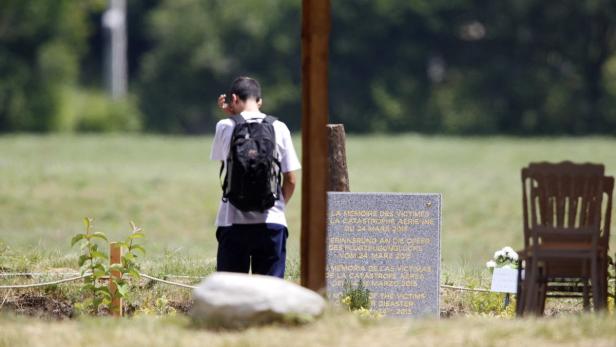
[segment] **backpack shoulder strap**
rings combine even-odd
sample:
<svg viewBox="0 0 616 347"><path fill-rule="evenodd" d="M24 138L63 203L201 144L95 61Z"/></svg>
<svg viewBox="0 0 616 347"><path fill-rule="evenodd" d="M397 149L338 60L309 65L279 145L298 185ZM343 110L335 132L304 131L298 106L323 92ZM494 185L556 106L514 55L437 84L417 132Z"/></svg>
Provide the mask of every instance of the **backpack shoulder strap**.
<svg viewBox="0 0 616 347"><path fill-rule="evenodd" d="M237 124L241 124L246 122L244 118L241 114L237 114L230 117L234 122L237 126Z"/></svg>
<svg viewBox="0 0 616 347"><path fill-rule="evenodd" d="M277 120L277 118L269 115L265 115L267 116L263 119L263 123L272 124Z"/></svg>

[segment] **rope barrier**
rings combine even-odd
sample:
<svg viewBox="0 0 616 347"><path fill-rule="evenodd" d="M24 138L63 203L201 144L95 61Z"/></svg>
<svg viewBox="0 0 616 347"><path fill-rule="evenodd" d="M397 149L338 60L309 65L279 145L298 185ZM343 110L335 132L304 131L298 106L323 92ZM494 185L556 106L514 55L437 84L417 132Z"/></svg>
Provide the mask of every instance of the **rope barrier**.
<svg viewBox="0 0 616 347"><path fill-rule="evenodd" d="M55 281L41 283L18 285L0 285L0 289L18 289L39 287L53 285L75 281L83 278L89 275L84 273L84 275ZM140 273L140 276L158 282L170 285L191 289L195 289L196 286L189 285L166 280L148 275L149 274ZM442 288L451 289L470 291L485 292L490 292L487 289L458 287L458 286L441 285ZM167 276L165 277L190 278L201 278L196 276ZM23 273L17 274L10 274L13 275L31 275L34 273ZM0 275L9 275L5 273Z"/></svg>
<svg viewBox="0 0 616 347"><path fill-rule="evenodd" d="M0 285L0 289L18 289L29 288L40 287L59 284L63 283L70 282L85 278L85 277L89 276L89 274L85 274L79 276L55 281L40 283L29 284L17 285Z"/></svg>
<svg viewBox="0 0 616 347"><path fill-rule="evenodd" d="M193 279L205 279L205 277L203 276L199 276L181 275L175 275L169 274L171 275L165 275L165 277L172 278L176 278Z"/></svg>
<svg viewBox="0 0 616 347"><path fill-rule="evenodd" d="M40 287L70 282L78 280L88 276L88 274L78 276L49 282L18 285L0 285L0 289L16 289ZM46 276L53 275L64 276L75 275L79 273L39 273L33 272L31 273L24 272L20 273L0 273L0 277L37 276ZM171 281L151 276L140 272L140 276L158 282L190 289L194 289L197 287L195 286ZM443 284L439 286L444 289L447 289L476 292L492 292L488 289L482 288L469 288L460 286L448 285ZM177 275L165 275L165 277L172 278L203 279L204 277L197 276ZM615 281L616 279L609 279L610 282Z"/></svg>
<svg viewBox="0 0 616 347"><path fill-rule="evenodd" d="M490 290L482 288L470 288L458 286L448 285L440 285L441 288L448 289L460 290L464 291L483 292L491 292Z"/></svg>
<svg viewBox="0 0 616 347"><path fill-rule="evenodd" d="M12 285L0 285L0 289L20 289L40 287L59 284L64 283L75 281L87 277L89 274L82 275L70 278L47 282L30 284ZM186 288L190 289L194 289L197 287L185 284L169 281L151 276L140 272L140 276L154 281ZM17 273L11 275L15 275L28 276L33 273ZM6 273L1 275L7 275Z"/></svg>
<svg viewBox="0 0 616 347"><path fill-rule="evenodd" d="M45 276L75 276L80 274L77 272L67 272L63 273L57 272L59 273L53 272L46 273L40 272L18 272L14 273L0 273L0 277L24 277Z"/></svg>
<svg viewBox="0 0 616 347"><path fill-rule="evenodd" d="M48 273L38 272L18 272L16 273L0 273L0 277L25 277L48 276L75 276L80 274L77 272L52 272ZM170 274L163 277L170 278L174 278L195 279L202 279L206 278L202 276L176 275Z"/></svg>
<svg viewBox="0 0 616 347"><path fill-rule="evenodd" d="M197 287L195 286L179 283L173 282L147 275L147 274L140 273L140 276L147 278L151 280L167 284L190 289L194 289Z"/></svg>

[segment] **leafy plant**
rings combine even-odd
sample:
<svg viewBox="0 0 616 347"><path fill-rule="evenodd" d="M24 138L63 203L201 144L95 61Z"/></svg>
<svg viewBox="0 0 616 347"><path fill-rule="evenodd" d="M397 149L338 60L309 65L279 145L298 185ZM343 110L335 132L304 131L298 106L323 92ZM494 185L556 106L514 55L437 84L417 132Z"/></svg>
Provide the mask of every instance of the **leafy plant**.
<svg viewBox="0 0 616 347"><path fill-rule="evenodd" d="M139 265L137 264L138 252L145 256L145 248L141 245L137 244L136 240L140 239L145 237L143 230L131 221L130 224L132 229L131 234L122 242L117 243L126 252L122 252L121 260L121 264L112 264L110 267L110 271L117 271L120 276L112 276L111 279L115 284L117 288L117 293L112 293L114 297L126 298L129 293L129 286L128 277L132 278L135 280L139 280L140 276L139 269Z"/></svg>
<svg viewBox="0 0 616 347"><path fill-rule="evenodd" d="M515 316L515 296L511 296L511 300L507 306L505 306L505 296L508 294L492 292L473 292L469 291L461 294L462 296L462 303L469 313L507 318L511 318ZM485 283L480 279L471 276L464 278L465 287L471 288L480 288L485 286Z"/></svg>
<svg viewBox="0 0 616 347"><path fill-rule="evenodd" d="M103 278L109 275L108 256L99 246L108 244L108 240L104 233L93 231L93 219L84 217L85 233L81 233L74 236L71 241L71 248L81 242L80 248L82 252L79 258L78 263L81 275L88 274L84 279L84 284L81 289L82 293L90 292L90 297L85 300L76 307L89 313L96 313L101 305L109 306L112 301L112 297L108 287L101 284Z"/></svg>
<svg viewBox="0 0 616 347"><path fill-rule="evenodd" d="M175 308L171 307L167 298L165 295L162 296L156 299L155 304L156 313L159 315L163 315L167 314L174 315L176 312Z"/></svg>
<svg viewBox="0 0 616 347"><path fill-rule="evenodd" d="M137 263L138 253L145 254L145 250L143 246L136 243L135 240L145 237L143 231L132 222L130 223L132 230L130 235L123 241L117 243L123 252L120 264L110 264L109 255L102 250L108 247L109 243L108 239L104 233L94 231L93 218L84 218L85 233L80 233L74 236L71 241L71 247L80 244L81 254L78 261L81 275L85 275L81 292L90 296L82 302L76 305L77 309L92 314L96 314L102 306L112 310L112 300L118 298L126 298L130 292L128 278L139 279L139 267ZM112 281L116 289L112 291L104 282Z"/></svg>
<svg viewBox="0 0 616 347"><path fill-rule="evenodd" d="M504 299L506 294L500 293L486 293L483 292L479 293L466 293L466 302L465 304L471 313L497 316L505 318L510 318L515 317L515 296L511 296L511 300L507 306L504 305Z"/></svg>
<svg viewBox="0 0 616 347"><path fill-rule="evenodd" d="M361 278L355 287L349 279L345 279L343 286L343 292L341 301L343 305L347 307L350 311L361 310L369 310L371 305L370 295L370 291L365 287Z"/></svg>

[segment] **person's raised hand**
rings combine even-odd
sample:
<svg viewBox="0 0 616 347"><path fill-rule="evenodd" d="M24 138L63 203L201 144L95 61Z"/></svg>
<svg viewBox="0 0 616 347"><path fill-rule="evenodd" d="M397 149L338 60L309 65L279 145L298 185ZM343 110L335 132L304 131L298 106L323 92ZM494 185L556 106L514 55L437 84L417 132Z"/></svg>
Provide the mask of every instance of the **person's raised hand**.
<svg viewBox="0 0 616 347"><path fill-rule="evenodd" d="M219 108L229 115L231 115L233 114L233 110L231 106L225 101L226 96L225 94L221 94L218 98L217 103Z"/></svg>

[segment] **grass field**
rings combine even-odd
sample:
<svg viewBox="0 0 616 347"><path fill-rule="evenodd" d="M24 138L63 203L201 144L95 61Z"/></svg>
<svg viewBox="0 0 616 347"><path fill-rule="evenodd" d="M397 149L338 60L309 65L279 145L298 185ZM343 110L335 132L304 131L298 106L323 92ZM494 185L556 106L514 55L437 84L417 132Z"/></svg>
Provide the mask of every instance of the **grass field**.
<svg viewBox="0 0 616 347"><path fill-rule="evenodd" d="M326 346L346 347L369 346L474 346L578 346L613 347L616 340L616 321L615 317L573 316L539 320L503 320L490 317L477 317L440 320L397 321L393 320L365 321L347 313L330 313L313 324L301 327L274 326L248 329L242 332L197 330L191 327L184 317L169 317L165 318L143 317L126 320L105 319L101 318L52 323L0 316L0 347L34 347L61 346L65 347L149 346L153 347L184 346L233 347L286 346L303 347Z"/></svg>
<svg viewBox="0 0 616 347"><path fill-rule="evenodd" d="M17 252L53 251L63 256L72 252L68 243L70 236L82 230L82 217L94 217L98 229L118 238L128 231L128 221L133 220L147 231L148 259L158 262L161 257L183 257L208 263L215 255L214 220L220 195L217 163L208 160L211 137L112 136L0 136L0 241ZM565 159L605 163L608 173L616 174L616 139L598 138L556 139L474 138L452 138L406 135L390 136L351 137L347 140L351 191L414 192L439 192L443 194L442 255L444 269L481 270L494 250L505 245L521 247L521 195L519 169L529 162L542 160L557 161ZM287 211L290 225L289 253L292 260L298 258L300 189ZM300 141L296 137L295 142L299 151Z"/></svg>
<svg viewBox="0 0 616 347"><path fill-rule="evenodd" d="M95 217L97 229L118 240L129 232L128 222L132 220L145 229L147 254L143 268L153 274L203 275L213 271L216 248L213 225L220 194L218 164L208 160L211 137L177 137L110 135L99 136L39 136L17 135L0 137L0 271L44 271L76 268L77 251L69 247L70 236L83 230L82 217ZM456 138L401 135L389 136L349 137L347 147L351 190L357 192L438 192L443 194L442 248L443 280L461 285L488 286L488 274L483 265L497 248L507 245L521 247L521 205L520 168L532 161L587 161L605 163L608 174L616 174L615 138L558 138L526 139L499 137L481 138ZM346 313L328 312L323 319L307 327L290 328L282 326L251 329L247 331L217 333L192 329L183 316L160 318L148 316L120 322L101 318L55 323L0 314L0 346L63 346L186 345L236 346L295 345L299 346L414 345L436 345L511 346L520 344L613 346L616 339L615 317L570 316L538 321L496 319L485 314L511 317L511 310L502 311L502 298L495 294L444 292L441 300L445 309L482 317L407 322L386 320L367 322ZM290 227L288 279L298 280L300 189L287 212ZM190 291L155 285L131 299L143 308L139 313L155 312L157 299L163 297L181 301L190 299ZM80 300L75 286L67 285L27 293ZM0 302L20 293L0 294ZM104 330L116 343L100 337ZM300 141L297 137L294 141L299 152ZM3 279L4 285L15 280ZM572 311L580 310L577 302Z"/></svg>

